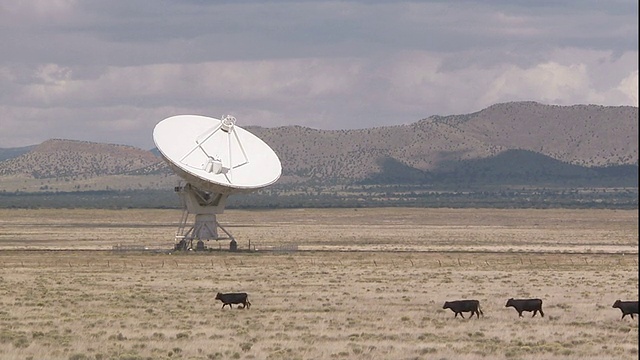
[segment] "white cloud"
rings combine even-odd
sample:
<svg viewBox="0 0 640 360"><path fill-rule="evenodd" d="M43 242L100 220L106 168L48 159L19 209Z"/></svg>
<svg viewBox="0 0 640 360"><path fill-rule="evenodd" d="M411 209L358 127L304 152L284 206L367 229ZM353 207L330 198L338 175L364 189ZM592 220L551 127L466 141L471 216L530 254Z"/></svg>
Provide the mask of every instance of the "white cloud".
<svg viewBox="0 0 640 360"><path fill-rule="evenodd" d="M476 111L498 102L528 100L559 104L638 105L638 40L637 3L628 0L603 5L597 2L471 2L313 1L265 2L163 2L162 6L147 1L81 2L60 0L6 1L0 5L0 45L3 49L0 68L1 147L34 144L55 136L151 147L150 134L155 123L173 114L192 113L215 116L231 112L242 125L278 126L292 124L328 129L369 127L413 122L431 115L461 114Z"/></svg>
<svg viewBox="0 0 640 360"><path fill-rule="evenodd" d="M481 102L489 104L499 102L503 102L510 99L517 100L532 99L548 103L559 104L571 103L571 99L576 98L577 92L589 91L589 81L584 63L565 66L554 62L547 62L528 69L524 69L514 66L509 66L496 76L495 80L488 84L486 93L481 98Z"/></svg>
<svg viewBox="0 0 640 360"><path fill-rule="evenodd" d="M27 1L9 1L3 2L0 6L0 14L2 14L2 18L7 20L14 19L19 19L23 21L36 18L41 19L49 19L72 13L74 8L77 4L77 0L31 0Z"/></svg>
<svg viewBox="0 0 640 360"><path fill-rule="evenodd" d="M629 104L638 107L638 93L639 83L638 78L639 74L637 70L631 72L628 76L621 80L619 85L616 89L621 93L620 100L620 104Z"/></svg>

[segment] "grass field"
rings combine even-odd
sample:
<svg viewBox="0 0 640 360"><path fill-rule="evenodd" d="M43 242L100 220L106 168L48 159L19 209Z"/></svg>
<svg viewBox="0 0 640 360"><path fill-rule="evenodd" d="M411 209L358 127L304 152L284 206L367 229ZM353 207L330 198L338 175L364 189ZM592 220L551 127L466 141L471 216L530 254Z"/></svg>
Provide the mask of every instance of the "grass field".
<svg viewBox="0 0 640 360"><path fill-rule="evenodd" d="M219 220L236 236L240 247L268 248L284 244L295 244L299 251L166 253L173 245L173 235L180 212L172 210L0 210L0 359L483 359L638 359L638 319L620 319L621 311L610 307L616 299L638 300L638 211L575 210L385 209L319 209L260 211L226 211ZM441 307L445 300L480 299L485 317L462 320ZM545 318L527 313L520 319L514 309L503 307L509 297L542 297ZM248 291L252 305L250 309L220 309L222 304L214 299L216 292ZM115 244L144 246L155 251L139 252L110 251ZM227 242L207 244L210 249L227 248Z"/></svg>

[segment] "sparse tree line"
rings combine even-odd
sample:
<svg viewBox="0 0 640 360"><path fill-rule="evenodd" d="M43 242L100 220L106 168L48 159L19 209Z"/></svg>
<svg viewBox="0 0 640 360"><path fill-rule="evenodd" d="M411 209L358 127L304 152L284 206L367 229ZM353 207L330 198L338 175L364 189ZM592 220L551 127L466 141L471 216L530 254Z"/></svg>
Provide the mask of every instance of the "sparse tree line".
<svg viewBox="0 0 640 360"><path fill-rule="evenodd" d="M429 189L407 185L380 186L376 185L339 185L329 187L318 184L314 185L277 186L249 194L235 195L229 198L227 208L247 209L254 208L308 208L409 207L448 208L562 208L638 209L638 188L559 188L527 188L523 187L519 189L485 188L471 190L462 188L440 189ZM180 208L179 199L171 189L162 190L134 190L120 191L116 190L30 193L24 192L0 192L0 208Z"/></svg>

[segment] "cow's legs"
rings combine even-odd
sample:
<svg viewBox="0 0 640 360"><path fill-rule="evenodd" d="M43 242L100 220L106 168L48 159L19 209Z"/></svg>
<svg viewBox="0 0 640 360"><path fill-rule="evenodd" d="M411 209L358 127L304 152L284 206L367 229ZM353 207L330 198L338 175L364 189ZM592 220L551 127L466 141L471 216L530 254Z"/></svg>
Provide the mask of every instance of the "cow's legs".
<svg viewBox="0 0 640 360"><path fill-rule="evenodd" d="M462 312L460 312L460 316L464 319L465 318Z"/></svg>
<svg viewBox="0 0 640 360"><path fill-rule="evenodd" d="M533 313L532 317L535 317L536 313L537 315L537 310L534 310Z"/></svg>
<svg viewBox="0 0 640 360"><path fill-rule="evenodd" d="M542 309L539 310L541 317L544 317L544 313L543 313Z"/></svg>
<svg viewBox="0 0 640 360"><path fill-rule="evenodd" d="M517 312L519 313L519 317L523 317L522 312L522 311Z"/></svg>

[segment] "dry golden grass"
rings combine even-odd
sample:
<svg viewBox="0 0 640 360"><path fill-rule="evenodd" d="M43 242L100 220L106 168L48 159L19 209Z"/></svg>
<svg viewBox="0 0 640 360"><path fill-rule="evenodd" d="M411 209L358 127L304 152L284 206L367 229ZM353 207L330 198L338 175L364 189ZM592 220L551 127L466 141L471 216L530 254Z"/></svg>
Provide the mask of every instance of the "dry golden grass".
<svg viewBox="0 0 640 360"><path fill-rule="evenodd" d="M616 299L638 299L638 217L636 211L549 210L376 209L228 211L220 217L242 246L296 243L303 252L230 252L183 253L95 251L118 244L170 249L179 212L166 210L0 210L0 327L0 359L448 359L638 359L638 320L620 319L621 311L610 307ZM486 315L478 319L454 319L452 311L441 309L445 300L478 298ZM521 320L513 309L503 307L509 297L542 297L545 318L526 313ZM216 292L246 291L250 294L251 310L220 309L221 303L213 300Z"/></svg>

